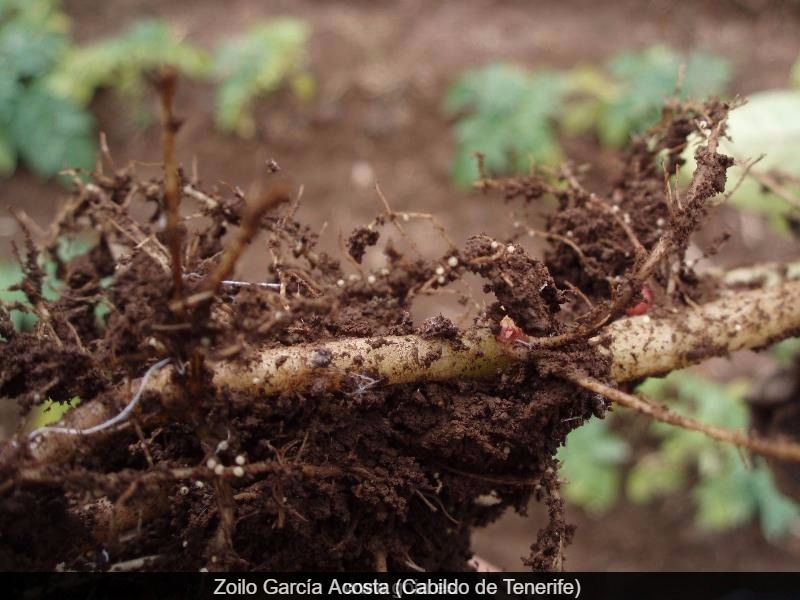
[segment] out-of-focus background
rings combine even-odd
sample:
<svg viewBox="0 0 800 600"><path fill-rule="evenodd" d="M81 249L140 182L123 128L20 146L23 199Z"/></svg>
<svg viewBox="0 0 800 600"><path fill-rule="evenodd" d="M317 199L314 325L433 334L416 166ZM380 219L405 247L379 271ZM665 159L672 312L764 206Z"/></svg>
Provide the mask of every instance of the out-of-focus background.
<svg viewBox="0 0 800 600"><path fill-rule="evenodd" d="M477 231L500 235L519 222L535 226L552 206L515 207L470 191L470 182L478 175L471 153L480 150L493 174L527 170L530 164L588 163L587 185L600 193L608 190L618 167L619 150L659 117L660 106L667 96L750 98L732 117L729 151L744 159L767 155L752 169L758 180L747 180L697 241L698 269L800 258L798 207L800 163L800 2L787 0L494 2L485 0L438 3L423 1L105 0L0 0L0 288L20 278L8 243L22 235L8 208L21 210L44 227L69 189L64 167L93 168L100 131L116 164L140 160L139 170L156 176L161 155L158 103L149 76L163 63L173 64L181 74L176 111L185 120L177 142L183 167L209 185L232 185L254 194L268 179L267 161L276 160L286 178L304 189L300 218L322 230L322 248L338 253L338 234L370 221L381 208L374 186L377 181L394 209L434 213L458 244ZM562 452L568 515L579 528L565 565L569 570L700 569L794 570L800 558L800 477L688 432L671 430L630 415L618 414L577 429ZM643 384L646 392L693 416L731 428L746 428L757 405L763 428L781 430L796 410L795 343L791 340L766 353L747 353ZM542 507L532 506L528 518L511 515L475 536L475 550L486 560L504 568L517 568L543 522ZM417 319L437 311L456 318L464 309L439 297L419 306ZM263 255L254 247L239 272L242 277L263 278ZM702 250L725 230L733 234L718 257L702 258ZM421 251L436 252L438 240L421 225L415 232ZM31 326L17 313L18 327ZM375 251L365 261L380 261Z"/></svg>

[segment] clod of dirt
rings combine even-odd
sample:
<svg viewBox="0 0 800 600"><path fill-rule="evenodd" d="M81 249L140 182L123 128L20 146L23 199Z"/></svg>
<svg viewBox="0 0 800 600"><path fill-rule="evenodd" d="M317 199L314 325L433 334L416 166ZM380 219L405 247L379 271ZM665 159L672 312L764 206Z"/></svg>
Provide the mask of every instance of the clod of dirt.
<svg viewBox="0 0 800 600"><path fill-rule="evenodd" d="M348 253L357 263L361 263L367 248L373 246L378 242L380 234L379 231L370 229L366 227L362 227L354 230L350 236L347 243Z"/></svg>

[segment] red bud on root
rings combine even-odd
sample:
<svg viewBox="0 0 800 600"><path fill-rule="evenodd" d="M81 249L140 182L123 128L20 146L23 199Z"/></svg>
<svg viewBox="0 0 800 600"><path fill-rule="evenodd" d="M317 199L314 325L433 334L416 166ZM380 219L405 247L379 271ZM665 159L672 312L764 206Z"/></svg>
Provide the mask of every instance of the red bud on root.
<svg viewBox="0 0 800 600"><path fill-rule="evenodd" d="M643 300L632 306L626 309L626 314L629 316L637 316L646 314L653 303L653 294L647 285L643 285L640 292Z"/></svg>
<svg viewBox="0 0 800 600"><path fill-rule="evenodd" d="M497 335L497 340L503 343L512 344L518 340L527 341L527 336L515 323L512 318L506 315L500 320L500 330Z"/></svg>

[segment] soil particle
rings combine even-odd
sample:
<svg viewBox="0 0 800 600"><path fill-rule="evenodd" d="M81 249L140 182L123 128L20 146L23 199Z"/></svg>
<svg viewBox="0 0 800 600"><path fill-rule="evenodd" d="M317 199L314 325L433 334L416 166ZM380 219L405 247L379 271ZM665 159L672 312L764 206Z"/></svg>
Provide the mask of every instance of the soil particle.
<svg viewBox="0 0 800 600"><path fill-rule="evenodd" d="M377 230L370 229L366 227L362 227L354 230L347 241L347 248L350 255L357 263L361 263L367 248L373 246L378 242L380 234Z"/></svg>
<svg viewBox="0 0 800 600"><path fill-rule="evenodd" d="M328 366L332 361L333 356L332 351L326 348L319 348L314 351L311 358L311 363L314 368L323 368Z"/></svg>
<svg viewBox="0 0 800 600"><path fill-rule="evenodd" d="M546 266L540 261L532 257L520 246L511 244L507 245L499 244L485 236L474 236L468 239L465 252L465 258L471 269L485 279L484 291L493 293L498 301L489 308L489 313L497 324L506 313L528 334L543 335L554 332L558 324L553 317L560 309L560 305L566 301L564 294L557 287Z"/></svg>
<svg viewBox="0 0 800 600"><path fill-rule="evenodd" d="M418 329L417 332L421 337L429 339L433 338L456 339L459 335L459 330L451 321L440 314L425 320Z"/></svg>

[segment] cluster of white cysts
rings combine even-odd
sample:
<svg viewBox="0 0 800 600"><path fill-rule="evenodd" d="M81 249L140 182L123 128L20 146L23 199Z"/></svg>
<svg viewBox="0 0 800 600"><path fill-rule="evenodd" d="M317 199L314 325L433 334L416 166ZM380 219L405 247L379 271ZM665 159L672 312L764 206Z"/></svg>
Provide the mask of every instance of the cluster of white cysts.
<svg viewBox="0 0 800 600"><path fill-rule="evenodd" d="M441 286L446 283L446 270L445 266L440 265L435 268L435 274L438 282ZM455 256L450 256L446 262L448 268L455 269L459 264L459 259ZM376 275L371 273L366 278L367 283L371 285L376 283L377 279ZM350 282L356 282L361 280L361 276L356 274L352 274L347 277ZM379 276L387 277L391 271L385 267L378 271ZM344 279L339 279L337 282L337 286L341 288L345 287L348 282Z"/></svg>
<svg viewBox="0 0 800 600"><path fill-rule="evenodd" d="M247 462L247 457L243 454L239 454L234 458L235 465L231 467L227 467L221 463L217 453L206 460L206 467L214 472L215 475L220 476L224 475L227 468L235 477L240 478L245 475L245 471L244 466ZM217 452L226 451L229 447L229 443L223 439L217 446ZM189 486L183 485L178 490L180 495L188 495L189 491ZM203 481L198 480L195 483L195 488L202 489L205 485Z"/></svg>
<svg viewBox="0 0 800 600"><path fill-rule="evenodd" d="M516 251L516 247L512 244L508 244L505 249L506 252L510 254L514 253ZM493 240L490 244L490 248L493 250L497 250L500 246L501 244L498 242Z"/></svg>

